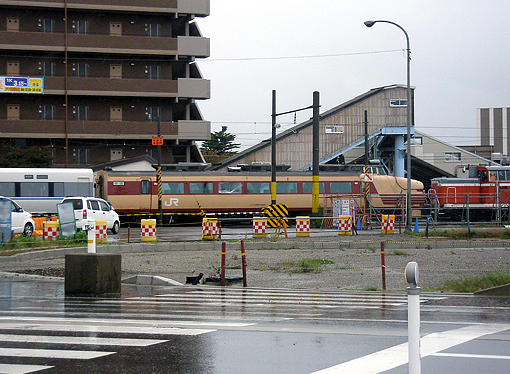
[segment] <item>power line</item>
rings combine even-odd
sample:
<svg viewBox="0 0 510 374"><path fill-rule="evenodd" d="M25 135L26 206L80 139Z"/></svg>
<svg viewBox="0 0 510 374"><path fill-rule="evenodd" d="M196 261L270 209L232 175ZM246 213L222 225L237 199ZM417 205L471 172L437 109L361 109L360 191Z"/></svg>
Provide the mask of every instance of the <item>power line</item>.
<svg viewBox="0 0 510 374"><path fill-rule="evenodd" d="M248 61L271 60L282 60L295 59L318 58L340 57L347 56L377 54L386 53L399 52L406 51L403 49L395 49L391 50L372 51L366 52L354 52L350 53L330 54L311 55L293 56L286 56L264 57L255 57L233 58L221 58L213 59L209 58L207 59L201 60L201 63L206 62L231 61Z"/></svg>

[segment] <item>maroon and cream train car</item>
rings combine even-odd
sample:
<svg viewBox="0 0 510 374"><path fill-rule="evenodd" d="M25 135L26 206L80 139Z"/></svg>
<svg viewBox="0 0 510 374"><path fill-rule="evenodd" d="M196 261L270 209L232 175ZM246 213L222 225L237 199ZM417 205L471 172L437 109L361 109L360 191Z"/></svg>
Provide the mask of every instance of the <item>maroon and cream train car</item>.
<svg viewBox="0 0 510 374"><path fill-rule="evenodd" d="M471 218L490 219L494 214L496 210L501 208L508 209L509 198L510 194L510 166L470 166L470 178L448 178L444 177L432 179L429 194L439 208L440 212L448 216L461 216L469 205Z"/></svg>
<svg viewBox="0 0 510 374"><path fill-rule="evenodd" d="M162 172L162 213L198 213L203 210L206 214L235 213L255 214L271 204L270 183L270 173L262 172ZM96 178L97 195L111 202L119 214L143 214L158 213L158 187L155 173L144 173L100 171ZM308 173L280 172L277 176L277 203L287 205L291 215L312 211L312 174ZM406 179L385 175L372 174L373 180L370 184L371 202L376 209L393 213L406 189ZM356 198L361 205L363 191L364 175L354 174L322 173L319 184L321 203L326 195L350 196ZM412 180L412 203L414 211L422 208L425 200L422 182Z"/></svg>

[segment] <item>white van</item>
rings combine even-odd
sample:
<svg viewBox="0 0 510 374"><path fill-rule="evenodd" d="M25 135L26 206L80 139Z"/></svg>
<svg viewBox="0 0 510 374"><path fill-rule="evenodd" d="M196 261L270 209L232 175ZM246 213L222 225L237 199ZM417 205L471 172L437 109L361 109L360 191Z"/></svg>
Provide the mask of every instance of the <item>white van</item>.
<svg viewBox="0 0 510 374"><path fill-rule="evenodd" d="M74 213L75 213L76 227L80 230L84 224L86 220L90 219L99 220L107 220L107 229L110 229L113 234L118 234L120 227L120 222L118 214L114 210L110 203L100 198L90 197L67 197L62 200L62 203L73 203Z"/></svg>
<svg viewBox="0 0 510 374"><path fill-rule="evenodd" d="M23 208L11 199L7 197L0 196L0 200L7 200L11 202L11 226L13 234L22 234L27 237L32 236L35 228L35 224L32 218L32 214L23 210Z"/></svg>

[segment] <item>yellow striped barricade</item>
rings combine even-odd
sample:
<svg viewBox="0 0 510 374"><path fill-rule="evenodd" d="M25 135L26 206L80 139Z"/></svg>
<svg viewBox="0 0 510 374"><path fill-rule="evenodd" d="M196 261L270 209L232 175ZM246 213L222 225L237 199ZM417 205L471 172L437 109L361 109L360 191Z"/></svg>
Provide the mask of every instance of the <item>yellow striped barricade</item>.
<svg viewBox="0 0 510 374"><path fill-rule="evenodd" d="M382 215L382 220L381 233L386 234L394 234L395 216L393 215Z"/></svg>
<svg viewBox="0 0 510 374"><path fill-rule="evenodd" d="M141 221L141 241L156 241L157 239L156 224L156 219L144 219L142 220Z"/></svg>
<svg viewBox="0 0 510 374"><path fill-rule="evenodd" d="M267 227L267 223L268 219L263 217L254 217L253 220L253 237L256 238L264 238L268 235L266 233Z"/></svg>
<svg viewBox="0 0 510 374"><path fill-rule="evenodd" d="M310 235L310 217L308 216L300 216L296 217L296 236L299 237L309 237Z"/></svg>
<svg viewBox="0 0 510 374"><path fill-rule="evenodd" d="M43 223L43 240L49 239L52 240L57 239L59 236L59 223L55 221L46 221L44 222Z"/></svg>
<svg viewBox="0 0 510 374"><path fill-rule="evenodd" d="M96 233L96 243L107 243L107 221L105 220L96 220L96 229L95 227Z"/></svg>
<svg viewBox="0 0 510 374"><path fill-rule="evenodd" d="M338 234L341 235L352 235L353 222L352 221L352 216L348 215L338 215Z"/></svg>
<svg viewBox="0 0 510 374"><path fill-rule="evenodd" d="M202 236L202 240L217 240L218 236L219 229L218 228L218 219L216 218L210 218L204 217L203 220L202 225L203 231Z"/></svg>

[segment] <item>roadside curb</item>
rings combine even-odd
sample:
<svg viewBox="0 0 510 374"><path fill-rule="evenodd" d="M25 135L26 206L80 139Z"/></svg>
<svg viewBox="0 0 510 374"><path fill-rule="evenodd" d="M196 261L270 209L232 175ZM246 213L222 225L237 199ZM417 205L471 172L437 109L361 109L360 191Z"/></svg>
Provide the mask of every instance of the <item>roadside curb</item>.
<svg viewBox="0 0 510 374"><path fill-rule="evenodd" d="M510 248L510 240L445 240L399 241L372 240L368 241L323 240L284 240L280 241L245 241L245 250L267 250L304 249L375 249L380 247L380 243L384 241L386 250L409 249L447 249L499 247ZM105 245L97 246L97 253L113 254L132 253L145 253L179 251L212 251L221 249L222 242L217 241L213 242L166 242L134 243L114 245ZM0 263L19 262L60 258L64 258L68 254L80 254L87 253L87 247L74 247L72 248L60 248L21 253L10 256L0 256ZM240 241L226 242L227 249L235 250L239 248Z"/></svg>

